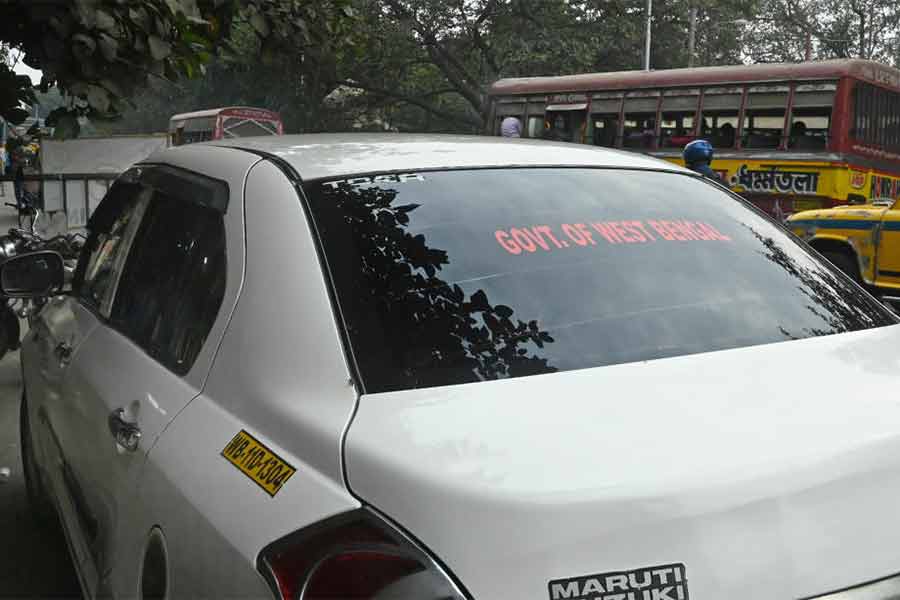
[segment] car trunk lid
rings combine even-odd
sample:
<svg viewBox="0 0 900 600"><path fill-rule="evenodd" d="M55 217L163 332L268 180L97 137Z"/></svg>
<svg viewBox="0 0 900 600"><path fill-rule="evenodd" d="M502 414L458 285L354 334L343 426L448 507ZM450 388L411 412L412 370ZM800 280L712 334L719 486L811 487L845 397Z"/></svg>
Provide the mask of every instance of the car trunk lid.
<svg viewBox="0 0 900 600"><path fill-rule="evenodd" d="M859 584L900 571L900 533L896 505L900 489L900 325L873 330L645 362L498 381L363 396L346 441L346 458L350 487L358 496L408 529L457 575L475 598L577 598L633 600L676 598L801 598Z"/></svg>

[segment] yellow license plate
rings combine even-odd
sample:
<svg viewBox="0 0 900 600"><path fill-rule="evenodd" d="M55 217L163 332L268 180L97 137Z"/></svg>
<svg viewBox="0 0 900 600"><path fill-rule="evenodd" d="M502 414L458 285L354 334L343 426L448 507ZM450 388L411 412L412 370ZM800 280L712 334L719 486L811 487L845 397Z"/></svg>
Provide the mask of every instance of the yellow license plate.
<svg viewBox="0 0 900 600"><path fill-rule="evenodd" d="M296 470L261 442L242 429L224 448L221 455L271 496L274 497Z"/></svg>

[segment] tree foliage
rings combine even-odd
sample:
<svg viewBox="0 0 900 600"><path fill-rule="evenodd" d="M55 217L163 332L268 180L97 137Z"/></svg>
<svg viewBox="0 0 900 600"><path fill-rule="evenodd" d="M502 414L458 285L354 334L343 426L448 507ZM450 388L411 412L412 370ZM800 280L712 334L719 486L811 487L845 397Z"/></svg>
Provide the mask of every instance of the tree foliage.
<svg viewBox="0 0 900 600"><path fill-rule="evenodd" d="M317 46L325 35L330 40L340 39L344 34L343 22L353 14L348 0L146 0L139 3L121 0L0 0L0 42L23 53L26 65L42 71L41 92L55 86L72 99L70 105L54 112L49 120L63 136L77 134L79 114L98 119L110 119L120 116L127 103L151 78L172 80L202 75L218 47L228 43L235 24L246 23L260 42L260 57L274 56L282 49L298 51ZM32 101L30 83L20 78L14 79L8 66L0 64L0 115L14 122L23 119L17 109L18 101Z"/></svg>
<svg viewBox="0 0 900 600"><path fill-rule="evenodd" d="M762 17L753 21L746 41L746 54L755 62L789 62L805 60L806 56L816 59L843 58L865 58L896 65L900 62L900 5L894 0L763 0L760 13Z"/></svg>
<svg viewBox="0 0 900 600"><path fill-rule="evenodd" d="M234 104L257 105L282 112L288 131L319 131L388 126L406 131L482 131L488 115L486 91L497 78L640 69L644 44L645 0L152 0L138 4L120 0L0 0L0 40L24 51L27 64L45 72L44 88L55 83L73 100L75 113L89 114L101 131L132 132L161 130L174 112ZM656 69L687 67L691 7L696 8L695 66L826 58L863 57L895 64L900 60L900 4L889 0L653 0L651 66ZM25 79L14 80L0 66L0 114L12 116L20 101L31 101ZM56 113L65 133L73 123L72 111Z"/></svg>
<svg viewBox="0 0 900 600"><path fill-rule="evenodd" d="M422 113L426 122L450 123L454 129L481 128L488 114L486 88L499 78L635 69L642 65L645 0L366 0L355 4L365 24L359 43L363 55L352 64L342 65L343 82L352 82L367 93L365 97L375 103L404 105L407 113ZM655 68L672 68L686 65L689 0L654 0L652 63ZM703 29L703 23L748 18L754 11L756 0L720 0L706 3L701 11L699 44L709 64L721 64L740 60L740 45L736 35L720 28Z"/></svg>

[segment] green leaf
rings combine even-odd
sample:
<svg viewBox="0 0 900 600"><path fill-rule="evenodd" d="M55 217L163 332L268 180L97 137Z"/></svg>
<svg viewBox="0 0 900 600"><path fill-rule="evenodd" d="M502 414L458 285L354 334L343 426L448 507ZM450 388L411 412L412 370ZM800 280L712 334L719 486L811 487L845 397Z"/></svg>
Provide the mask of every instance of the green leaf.
<svg viewBox="0 0 900 600"><path fill-rule="evenodd" d="M116 39L106 33L102 33L98 38L99 46L104 58L111 62L116 60L118 53L118 43Z"/></svg>
<svg viewBox="0 0 900 600"><path fill-rule="evenodd" d="M163 60L171 54L172 49L170 44L162 39L154 35L148 37L148 42L150 53L154 60L159 61Z"/></svg>
<svg viewBox="0 0 900 600"><path fill-rule="evenodd" d="M105 11L97 9L95 14L96 28L106 31L113 32L117 31L117 23L115 18Z"/></svg>
<svg viewBox="0 0 900 600"><path fill-rule="evenodd" d="M260 36L265 37L269 35L270 31L269 25L264 16L257 12L251 15L249 20L251 24Z"/></svg>
<svg viewBox="0 0 900 600"><path fill-rule="evenodd" d="M80 130L80 127L77 116L72 112L65 112L55 120L53 136L56 139L67 139L77 137Z"/></svg>
<svg viewBox="0 0 900 600"><path fill-rule="evenodd" d="M59 118L63 115L69 112L65 107L60 107L53 110L46 116L45 121L48 126L55 126Z"/></svg>
<svg viewBox="0 0 900 600"><path fill-rule="evenodd" d="M87 100L91 107L101 113L106 113L109 108L110 100L108 92L103 87L92 85L88 87Z"/></svg>
<svg viewBox="0 0 900 600"><path fill-rule="evenodd" d="M96 43L94 39L85 34L79 33L72 36L73 46L73 51L79 58L93 54L96 48Z"/></svg>
<svg viewBox="0 0 900 600"><path fill-rule="evenodd" d="M103 79L100 83L110 94L120 98L126 96L122 88L118 83L111 79Z"/></svg>
<svg viewBox="0 0 900 600"><path fill-rule="evenodd" d="M68 90L73 96L85 96L88 91L88 85L80 80L69 85Z"/></svg>
<svg viewBox="0 0 900 600"><path fill-rule="evenodd" d="M152 23L149 15L143 7L138 6L129 9L129 17L133 23L146 32L150 29Z"/></svg>

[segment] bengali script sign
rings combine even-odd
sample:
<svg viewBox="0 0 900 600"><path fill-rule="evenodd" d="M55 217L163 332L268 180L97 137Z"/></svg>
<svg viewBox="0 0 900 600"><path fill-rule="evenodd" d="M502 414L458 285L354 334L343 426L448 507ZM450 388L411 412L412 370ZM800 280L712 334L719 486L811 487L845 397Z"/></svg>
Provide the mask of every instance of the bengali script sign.
<svg viewBox="0 0 900 600"><path fill-rule="evenodd" d="M759 192L771 192L791 193L801 195L814 195L817 191L820 173L813 171L800 171L782 170L775 166L759 169L751 169L744 163L729 180L731 186L742 186L746 191Z"/></svg>

